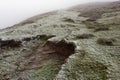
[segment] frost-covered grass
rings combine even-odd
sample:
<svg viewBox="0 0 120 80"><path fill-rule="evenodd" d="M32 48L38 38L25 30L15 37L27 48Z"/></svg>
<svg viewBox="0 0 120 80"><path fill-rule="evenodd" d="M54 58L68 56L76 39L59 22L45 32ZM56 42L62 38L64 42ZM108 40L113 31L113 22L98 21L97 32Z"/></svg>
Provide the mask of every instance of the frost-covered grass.
<svg viewBox="0 0 120 80"><path fill-rule="evenodd" d="M61 65L59 64L60 63L54 60L50 60L48 61L44 61L42 65L39 65L42 67L40 69L36 70L35 69L29 79L30 80L40 80L38 79L43 80L53 80L58 73L61 67Z"/></svg>
<svg viewBox="0 0 120 80"><path fill-rule="evenodd" d="M102 18L97 20L96 22L92 22L97 28L97 25L104 25L110 28L110 30L106 31L102 31L94 32L94 29L88 29L86 24L82 23L82 22L86 20L87 18L82 17L78 16L79 12L65 11L59 11L55 14L41 19L39 19L33 23L26 24L22 26L18 25L12 28L6 29L0 31L0 38L5 39L21 39L25 37L29 37L38 35L42 34L51 35L55 35L58 37L65 37L69 40L75 42L77 46L76 53L72 55L68 57L70 58L66 59L66 63L61 66L60 62L53 59L46 60L39 64L36 69L25 69L27 65L27 64L31 63L30 59L28 57L28 59L24 57L23 56L32 54L33 56L39 53L39 47L40 47L46 42L43 40L33 40L24 44L24 46L19 48L20 49L11 49L5 50L0 52L0 63L1 61L0 68L0 78L1 76L4 80L3 76L7 74L11 79L15 80L23 78L23 79L27 80L54 80L56 77L56 80L108 80L106 79L115 80L120 79L120 70L119 66L120 60L120 17L119 12L108 13L104 14ZM112 38L116 39L114 46L102 45L97 44L97 42L96 42L98 38ZM80 34L84 34L85 33L94 34L94 37L85 39L81 39L75 38L76 36ZM71 19L74 20L74 23L69 22L65 22L61 19L67 18L66 17ZM6 76L5 79L7 79ZM10 74L13 73L15 74Z"/></svg>
<svg viewBox="0 0 120 80"><path fill-rule="evenodd" d="M110 25L120 25L120 12L118 11L119 12L106 13L103 14L101 18L101 19L98 20L98 22L103 24Z"/></svg>

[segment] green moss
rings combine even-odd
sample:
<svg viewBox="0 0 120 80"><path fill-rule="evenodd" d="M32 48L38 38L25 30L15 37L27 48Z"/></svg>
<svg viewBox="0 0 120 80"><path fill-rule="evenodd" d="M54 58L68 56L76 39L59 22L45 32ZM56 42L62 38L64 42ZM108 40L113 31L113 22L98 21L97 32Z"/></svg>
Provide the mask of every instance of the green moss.
<svg viewBox="0 0 120 80"><path fill-rule="evenodd" d="M34 72L35 73L31 76L30 80L53 80L60 69L61 66L59 65L58 61L52 60L47 61L43 62L42 67Z"/></svg>

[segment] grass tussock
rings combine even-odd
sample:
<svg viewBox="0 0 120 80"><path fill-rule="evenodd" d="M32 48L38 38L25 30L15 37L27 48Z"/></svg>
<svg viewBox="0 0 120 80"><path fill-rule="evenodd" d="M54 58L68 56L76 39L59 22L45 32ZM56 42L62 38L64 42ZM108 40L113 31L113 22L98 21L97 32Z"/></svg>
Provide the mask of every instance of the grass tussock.
<svg viewBox="0 0 120 80"><path fill-rule="evenodd" d="M22 25L31 24L35 22L31 20L30 20L23 22L20 24L18 25L24 26Z"/></svg>
<svg viewBox="0 0 120 80"><path fill-rule="evenodd" d="M94 35L93 34L89 34L85 33L83 34L77 35L76 38L79 39L88 39L94 37Z"/></svg>
<svg viewBox="0 0 120 80"><path fill-rule="evenodd" d="M111 30L107 27L103 26L98 26L100 27L95 27L94 32L102 31L106 31Z"/></svg>
<svg viewBox="0 0 120 80"><path fill-rule="evenodd" d="M63 21L66 22L75 23L75 21L73 19L69 18L64 18Z"/></svg>
<svg viewBox="0 0 120 80"><path fill-rule="evenodd" d="M113 46L115 41L117 41L113 38L108 38L110 39L106 38L98 38L97 41L98 44L103 45Z"/></svg>

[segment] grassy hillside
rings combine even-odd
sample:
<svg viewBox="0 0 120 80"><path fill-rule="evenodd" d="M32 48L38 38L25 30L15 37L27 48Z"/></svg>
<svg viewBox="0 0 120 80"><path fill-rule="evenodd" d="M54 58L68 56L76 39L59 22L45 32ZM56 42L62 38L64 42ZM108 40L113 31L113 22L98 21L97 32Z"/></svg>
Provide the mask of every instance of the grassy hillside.
<svg viewBox="0 0 120 80"><path fill-rule="evenodd" d="M11 27L6 29L0 30L0 80L119 80L120 78L120 4L119 2L115 2L109 3L105 2L107 3L95 3L84 5L80 5L76 7L72 8L68 10L64 10L52 12L38 16L33 17L29 19Z"/></svg>
<svg viewBox="0 0 120 80"><path fill-rule="evenodd" d="M120 11L120 1L116 1L118 2L107 2L93 3L89 3L85 5L80 5L76 6L69 10L80 12L81 13L80 16L84 16L89 17L95 19L100 18L103 13L108 13Z"/></svg>

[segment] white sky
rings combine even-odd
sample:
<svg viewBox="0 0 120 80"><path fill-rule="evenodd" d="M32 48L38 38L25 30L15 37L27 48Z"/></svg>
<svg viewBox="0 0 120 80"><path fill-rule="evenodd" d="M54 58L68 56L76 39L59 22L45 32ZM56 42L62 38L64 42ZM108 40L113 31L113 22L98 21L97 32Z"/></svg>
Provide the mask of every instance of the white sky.
<svg viewBox="0 0 120 80"><path fill-rule="evenodd" d="M59 9L71 6L78 4L89 2L105 1L118 1L116 0L0 0L0 28L4 28L8 26L11 26L15 24L20 22L21 21L33 16L41 13L47 12L53 10Z"/></svg>

